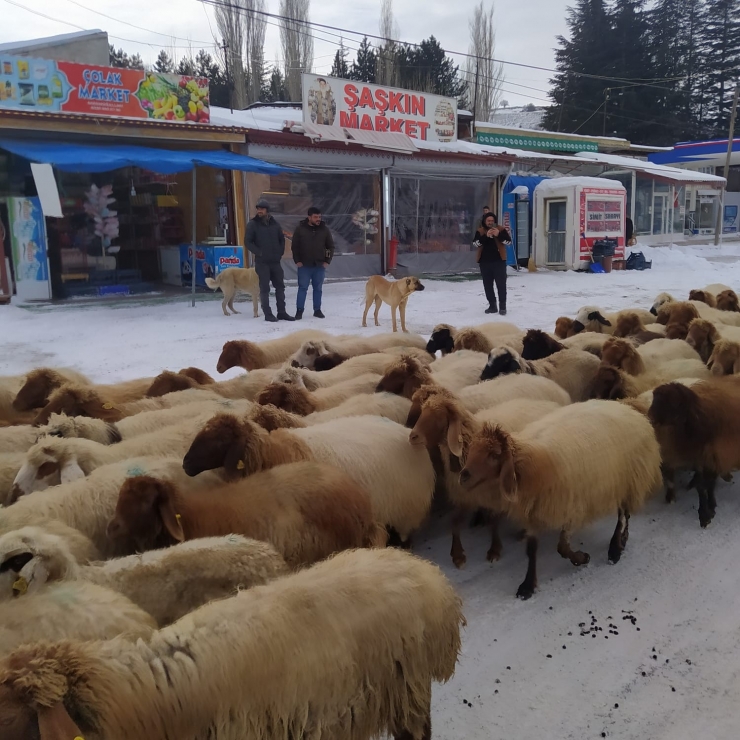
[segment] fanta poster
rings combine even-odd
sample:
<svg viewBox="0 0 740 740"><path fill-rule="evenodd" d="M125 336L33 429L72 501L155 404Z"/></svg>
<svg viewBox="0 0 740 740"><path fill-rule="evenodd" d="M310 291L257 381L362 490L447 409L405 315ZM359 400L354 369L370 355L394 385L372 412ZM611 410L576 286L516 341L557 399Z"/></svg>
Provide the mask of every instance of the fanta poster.
<svg viewBox="0 0 740 740"><path fill-rule="evenodd" d="M183 123L210 123L209 85L207 79L139 70L114 68L24 57L0 55L0 108L22 110L159 120Z"/></svg>

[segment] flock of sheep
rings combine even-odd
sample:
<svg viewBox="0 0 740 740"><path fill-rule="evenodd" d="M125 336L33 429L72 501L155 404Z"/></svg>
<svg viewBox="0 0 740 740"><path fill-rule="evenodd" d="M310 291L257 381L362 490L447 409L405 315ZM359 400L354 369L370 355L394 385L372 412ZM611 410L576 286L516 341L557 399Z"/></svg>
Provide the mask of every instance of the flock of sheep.
<svg viewBox="0 0 740 740"><path fill-rule="evenodd" d="M560 533L557 552L577 566L589 563L590 555L571 546L571 533L608 514L617 518L607 557L616 564L628 541L630 516L665 484L667 501L676 499L676 471L688 471L699 496L699 524L707 526L716 512L716 483L740 466L740 305L729 287L713 284L682 301L661 293L650 310L629 308L610 315L591 305L557 321L553 334L498 321L464 329L439 324L428 341L417 335L335 336L309 329L260 343L227 341L217 363L219 374L238 366L249 372L219 383L197 367L111 385L95 385L73 369L39 367L23 377L0 377L0 722L3 740L140 740L271 740L295 738L430 740L431 684L449 679L455 670L463 621L460 599L437 567L405 551L433 508L451 513L451 558L458 568L467 561L461 535L471 516L491 526L490 562L503 552L498 523L508 516L526 541L527 571L516 595L526 599L537 589L538 536L551 529Z"/></svg>

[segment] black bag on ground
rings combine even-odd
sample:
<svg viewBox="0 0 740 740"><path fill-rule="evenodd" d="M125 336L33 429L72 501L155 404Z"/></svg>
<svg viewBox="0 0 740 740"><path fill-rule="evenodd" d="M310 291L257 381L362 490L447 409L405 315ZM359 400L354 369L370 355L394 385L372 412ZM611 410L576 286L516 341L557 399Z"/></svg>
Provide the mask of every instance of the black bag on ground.
<svg viewBox="0 0 740 740"><path fill-rule="evenodd" d="M617 240L606 238L595 241L593 247L593 257L596 258L600 256L613 257L615 254L617 246Z"/></svg>
<svg viewBox="0 0 740 740"><path fill-rule="evenodd" d="M647 262L643 253L644 252L632 252L626 261L625 268L628 270L640 270L651 269L652 262Z"/></svg>

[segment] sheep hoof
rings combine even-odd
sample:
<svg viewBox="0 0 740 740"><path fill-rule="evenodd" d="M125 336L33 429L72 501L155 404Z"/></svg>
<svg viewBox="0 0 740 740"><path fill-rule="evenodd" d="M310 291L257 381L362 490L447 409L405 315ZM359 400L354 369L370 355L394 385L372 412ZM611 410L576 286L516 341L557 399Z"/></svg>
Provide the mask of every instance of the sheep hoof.
<svg viewBox="0 0 740 740"><path fill-rule="evenodd" d="M730 473L721 476L722 480L729 483L733 482L733 475Z"/></svg>
<svg viewBox="0 0 740 740"><path fill-rule="evenodd" d="M453 563L457 569L462 569L466 565L467 559L464 554L457 556L453 556Z"/></svg>
<svg viewBox="0 0 740 740"><path fill-rule="evenodd" d="M665 500L667 504L672 504L676 502L676 497L675 492L667 492L666 495Z"/></svg>
<svg viewBox="0 0 740 740"><path fill-rule="evenodd" d="M501 556L501 548L490 548L487 553L487 561L491 563L499 561Z"/></svg>
<svg viewBox="0 0 740 740"><path fill-rule="evenodd" d="M526 539L527 533L526 529L521 529L523 530L520 530L516 533L515 538L518 541L523 541Z"/></svg>
<svg viewBox="0 0 740 740"><path fill-rule="evenodd" d="M617 549L610 549L608 556L608 561L612 564L617 564L621 558L621 554L622 554L621 550Z"/></svg>
<svg viewBox="0 0 740 740"><path fill-rule="evenodd" d="M579 566L586 565L590 562L590 554L580 551L576 551L571 559L572 564L577 567Z"/></svg>
<svg viewBox="0 0 740 740"><path fill-rule="evenodd" d="M518 588L516 596L523 600L528 600L533 596L535 588L530 584L523 582Z"/></svg>

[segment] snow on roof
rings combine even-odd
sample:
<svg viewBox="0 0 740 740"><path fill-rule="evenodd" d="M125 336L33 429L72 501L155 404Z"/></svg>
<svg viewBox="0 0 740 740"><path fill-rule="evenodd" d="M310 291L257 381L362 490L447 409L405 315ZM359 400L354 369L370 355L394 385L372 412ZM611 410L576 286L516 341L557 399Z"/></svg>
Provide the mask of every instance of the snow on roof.
<svg viewBox="0 0 740 740"><path fill-rule="evenodd" d="M618 181L603 178L582 176L574 176L572 177L545 179L536 186L535 190L539 192L557 190L567 187L573 187L577 186L584 187L604 189L605 188L625 191L624 185Z"/></svg>
<svg viewBox="0 0 740 740"><path fill-rule="evenodd" d="M0 46L0 52L9 53L16 51L27 51L32 49L50 46L102 36L107 37L107 33L99 29L91 29L35 39L1 43Z"/></svg>
<svg viewBox="0 0 740 740"><path fill-rule="evenodd" d="M302 113L300 108L260 106L261 107L244 110L234 110L233 112L226 108L216 107L211 107L210 121L212 125L230 127L239 127L270 131L281 131L292 123L300 123L302 119Z"/></svg>
<svg viewBox="0 0 740 740"><path fill-rule="evenodd" d="M707 183L718 187L725 184L725 179L717 176L668 166L655 164L648 161L617 155L589 152L580 152L573 155L577 158L588 160L607 165L640 171L646 174L678 182L693 183Z"/></svg>

